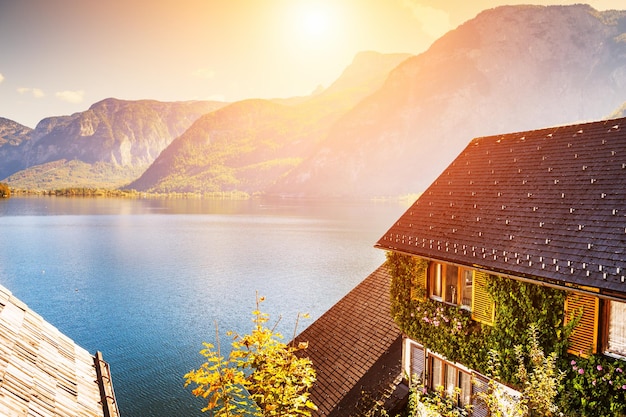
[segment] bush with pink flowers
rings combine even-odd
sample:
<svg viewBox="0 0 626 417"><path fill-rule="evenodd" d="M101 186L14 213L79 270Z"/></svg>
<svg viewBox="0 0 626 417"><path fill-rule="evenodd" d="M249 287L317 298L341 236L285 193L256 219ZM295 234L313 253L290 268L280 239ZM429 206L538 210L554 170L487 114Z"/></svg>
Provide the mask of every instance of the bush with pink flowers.
<svg viewBox="0 0 626 417"><path fill-rule="evenodd" d="M588 358L576 357L570 360L567 365L567 377L562 388L562 403L567 415L578 416L611 417L624 416L626 412L626 362L618 359L614 359L599 355L593 355Z"/></svg>

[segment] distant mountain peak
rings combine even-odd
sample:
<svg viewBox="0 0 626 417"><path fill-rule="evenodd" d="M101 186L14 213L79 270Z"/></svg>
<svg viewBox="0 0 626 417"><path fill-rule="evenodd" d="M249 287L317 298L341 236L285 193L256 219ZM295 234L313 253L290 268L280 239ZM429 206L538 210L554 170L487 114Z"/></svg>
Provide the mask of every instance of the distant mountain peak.
<svg viewBox="0 0 626 417"><path fill-rule="evenodd" d="M581 121L602 119L619 107L626 95L626 11L599 12L586 5L568 6L503 6L481 12L477 17L464 23L435 41L427 51L404 61L393 70L380 90L366 98L332 127L330 135L313 156L295 169L272 189L276 192L289 195L326 196L392 196L421 192L471 139L478 136L529 130Z"/></svg>
<svg viewBox="0 0 626 417"><path fill-rule="evenodd" d="M368 83L374 83L382 85L383 81L387 78L389 71L408 58L413 55L406 53L381 53L373 51L361 51L355 55L350 65L347 66L337 80L330 85L322 94L332 94L344 90L352 89Z"/></svg>

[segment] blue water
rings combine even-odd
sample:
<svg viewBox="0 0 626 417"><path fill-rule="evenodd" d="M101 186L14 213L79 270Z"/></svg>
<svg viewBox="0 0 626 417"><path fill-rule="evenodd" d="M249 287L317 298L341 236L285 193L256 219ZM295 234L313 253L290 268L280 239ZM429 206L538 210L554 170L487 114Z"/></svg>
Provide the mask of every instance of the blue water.
<svg viewBox="0 0 626 417"><path fill-rule="evenodd" d="M0 201L0 283L56 327L90 352L101 351L111 366L118 403L122 417L200 416L201 401L193 397L190 388L184 388L183 374L203 363L199 352L203 341L214 342L216 320L223 331L249 332L256 291L267 298L262 308L274 318L282 317L278 328L289 340L293 335L295 318L298 312L309 312L312 318L304 326L315 320L384 261L384 253L371 247L407 208L399 204L273 201L141 200L41 197L37 198L13 198Z"/></svg>

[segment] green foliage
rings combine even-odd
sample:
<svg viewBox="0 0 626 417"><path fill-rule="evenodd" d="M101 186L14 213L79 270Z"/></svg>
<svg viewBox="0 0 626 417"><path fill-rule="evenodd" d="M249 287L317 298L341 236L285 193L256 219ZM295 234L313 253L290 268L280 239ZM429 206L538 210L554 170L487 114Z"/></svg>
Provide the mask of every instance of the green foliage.
<svg viewBox="0 0 626 417"><path fill-rule="evenodd" d="M121 167L111 163L100 162L88 163L77 160L57 160L25 169L10 176L7 180L14 188L37 190L51 190L67 188L104 188L113 189L127 184L142 173L147 166L135 167Z"/></svg>
<svg viewBox="0 0 626 417"><path fill-rule="evenodd" d="M445 392L443 386L437 386L435 392L429 392L419 379L414 379L417 383L412 383L410 388L407 411L409 417L463 417L468 416L471 410L471 406L461 408L457 407L455 400L460 394L460 390L457 387L451 395Z"/></svg>
<svg viewBox="0 0 626 417"><path fill-rule="evenodd" d="M599 355L593 355L588 358L573 358L565 366L567 374L562 388L561 399L561 406L568 416L601 417L614 417L626 415L626 362L616 359L609 358Z"/></svg>
<svg viewBox="0 0 626 417"><path fill-rule="evenodd" d="M259 305L265 298L257 298L257 308L253 313L254 328L251 333L243 336L228 332L233 338L231 351L227 359L221 355L219 347L215 350L213 345L205 343L206 348L200 352L207 360L200 368L185 375L187 386L193 383L197 385L192 394L207 399L207 405L202 411L212 410L215 416L257 415L262 416L310 416L311 410L318 409L309 399L309 390L317 378L309 358L296 355L297 352L307 348L307 343L301 343L297 346L281 342L282 335L264 326L269 320L269 316L259 310ZM250 397L259 407L252 412L250 405L245 399L244 387L250 392ZM298 319L305 316L298 315Z"/></svg>
<svg viewBox="0 0 626 417"><path fill-rule="evenodd" d="M526 410L517 398L514 398L509 390L499 382L500 378L499 373L502 365L498 353L494 350L489 350L488 370L487 374L490 378L486 392L478 392L478 397L483 403L489 411L489 415L493 417L523 417Z"/></svg>
<svg viewBox="0 0 626 417"><path fill-rule="evenodd" d="M552 352L547 357L539 343L538 328L532 323L528 330L528 345L526 350L522 345L516 346L515 353L518 360L518 369L516 375L522 386L523 395L522 400L529 411L529 415L538 417L558 415L558 407L555 401L558 391L565 374L557 368L557 352ZM525 356L527 352L528 358L528 366Z"/></svg>
<svg viewBox="0 0 626 417"><path fill-rule="evenodd" d="M527 328L532 325L536 325L538 339L542 348L546 351L555 352L559 358L566 354L568 330L563 327L564 306L566 295L565 291L495 276L491 276L487 285L487 289L496 305L495 324L486 342L489 347L497 351L502 360L501 376L504 382L516 384L520 382L515 376L517 364L516 360L515 345L529 345L531 341Z"/></svg>
<svg viewBox="0 0 626 417"><path fill-rule="evenodd" d="M562 357L566 352L569 329L563 327L565 291L500 277L490 276L486 287L496 306L495 323L493 327L475 322L467 310L429 299L419 277L425 277L428 262L423 259L393 252L387 252L387 262L392 278L390 293L392 317L404 333L450 360L462 363L484 373L487 368L487 349L495 349L502 359L501 379L508 383L520 383L515 377L517 366L515 346L529 344L527 329L532 323L536 324L541 347Z"/></svg>
<svg viewBox="0 0 626 417"><path fill-rule="evenodd" d="M489 355L490 371L491 380L487 392L479 393L479 397L483 400L490 412L491 417L549 417L559 415L559 410L556 400L560 386L565 374L558 369L556 351L546 356L539 342L538 330L535 324L531 324L527 331L527 346L515 345L515 351L518 366L514 377L520 382L521 397L517 399L511 397L500 383L496 382L500 379L500 372L502 365L498 352L491 350Z"/></svg>
<svg viewBox="0 0 626 417"><path fill-rule="evenodd" d="M7 183L0 183L0 198L9 198L11 195L11 191Z"/></svg>
<svg viewBox="0 0 626 417"><path fill-rule="evenodd" d="M565 358L569 335L578 321L574 320L564 326L563 322L566 291L514 280L492 276L488 280L487 289L495 303L495 323L493 327L474 322L466 310L428 299L424 285L428 261L390 251L387 255L387 263L392 279L390 292L392 316L399 327L407 336L421 343L428 348L445 356L448 360L461 363L482 373L494 374L499 381L515 386L524 393L524 404L534 410L532 415L549 415L558 395L560 407L573 416L621 416L626 412L626 379L623 372L626 367L624 361L608 359L600 355L585 359L576 358L571 365L557 363L558 358ZM501 411L492 411L494 416L524 415L506 400L507 392L494 385L491 401L500 404ZM569 373L565 379L560 378L559 368ZM546 358L542 352L551 352Z"/></svg>
<svg viewBox="0 0 626 417"><path fill-rule="evenodd" d="M443 355L450 360L462 363L477 370L484 370L486 365L485 358L487 350L484 341L491 329L472 320L469 311L432 300L426 297L425 288L419 282L419 277L426 273L427 261L414 257L393 252L387 252L387 262L392 278L390 291L391 303L391 314L400 329L411 338L420 342L430 349Z"/></svg>

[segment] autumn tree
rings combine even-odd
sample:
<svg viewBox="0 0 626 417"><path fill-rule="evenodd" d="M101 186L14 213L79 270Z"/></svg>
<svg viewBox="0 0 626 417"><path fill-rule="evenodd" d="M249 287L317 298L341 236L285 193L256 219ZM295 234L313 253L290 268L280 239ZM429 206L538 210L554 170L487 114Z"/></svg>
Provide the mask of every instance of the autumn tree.
<svg viewBox="0 0 626 417"><path fill-rule="evenodd" d="M257 296L256 307L252 314L254 326L250 334L242 335L231 332L227 334L232 337L231 350L227 358L221 354L218 329L216 324L216 334L217 346L207 343L201 353L207 360L199 369L192 371L185 375L187 385L196 384L193 394L207 399L207 406L201 411L212 411L214 416L225 417L244 415L273 416L310 416L312 410L318 409L309 398L309 390L317 378L309 358L296 355L296 352L307 348L306 342L296 345L292 342L288 344L282 343L283 335L265 326L270 316L260 311L259 307L264 298ZM296 327L299 319L307 315L297 314Z"/></svg>
<svg viewBox="0 0 626 417"><path fill-rule="evenodd" d="M11 196L11 192L9 186L5 183L0 183L0 198L8 198Z"/></svg>

